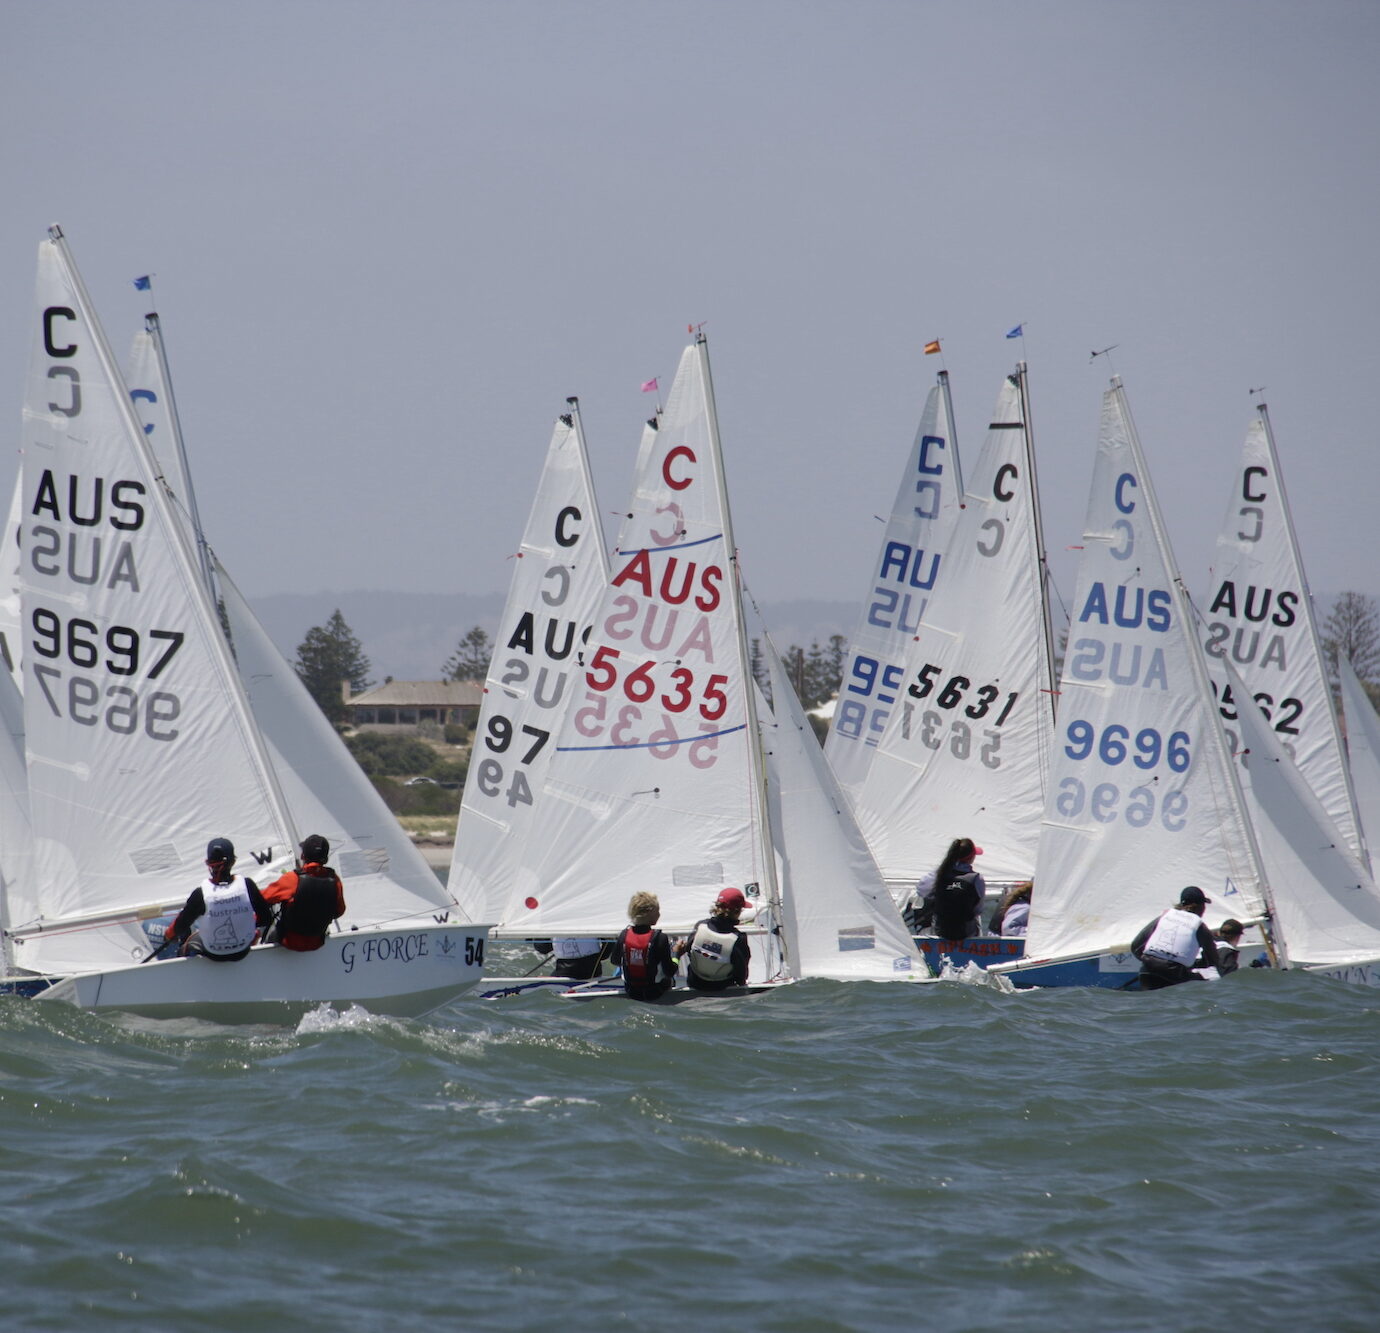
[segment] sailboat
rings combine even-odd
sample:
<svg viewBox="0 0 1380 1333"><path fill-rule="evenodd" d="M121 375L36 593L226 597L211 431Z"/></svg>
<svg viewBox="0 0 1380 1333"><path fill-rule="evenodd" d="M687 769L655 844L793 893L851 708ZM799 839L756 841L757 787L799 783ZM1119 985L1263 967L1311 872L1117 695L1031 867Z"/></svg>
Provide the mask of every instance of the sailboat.
<svg viewBox="0 0 1380 1333"><path fill-rule="evenodd" d="M947 373L942 370L930 391L900 481L852 639L825 748L826 756L850 800L858 800L888 719L902 693L905 655L940 579L962 497L963 485Z"/></svg>
<svg viewBox="0 0 1380 1333"><path fill-rule="evenodd" d="M482 968L485 927L449 924L435 900L398 889L386 902L353 908L348 927L310 955L261 946L232 966L191 959L152 960L139 922L176 908L203 875L202 850L211 834L227 834L249 854L236 868L241 873L287 864L297 843L294 820L202 575L191 533L159 480L162 473L58 228L39 249L38 320L25 406L22 608L30 816L34 832L32 920L10 920L9 939L17 966L35 974L64 977L41 996L92 1008L127 1010L157 1017L191 1015L222 1021L285 1021L323 1003L359 1003L379 1013L424 1014L475 984Z"/></svg>
<svg viewBox="0 0 1380 1333"><path fill-rule="evenodd" d="M1234 696L1227 679L1227 663L1236 669L1354 855L1364 859L1365 849L1308 586L1266 404L1259 403L1248 431L1214 558L1204 646L1229 741L1236 747L1238 730ZM1249 800L1252 771L1244 763L1238 771Z"/></svg>
<svg viewBox="0 0 1380 1333"><path fill-rule="evenodd" d="M1054 724L1053 672L1045 561L1024 362L1002 384L971 487L964 492L945 556L945 574L904 652L899 704L887 720L855 806L864 832L894 896L902 902L922 876L936 867L953 837L970 836L984 849L980 869L988 880L1022 880L1033 874ZM991 939L963 948L979 962L1020 954L1017 941L1000 947ZM942 942L921 940L927 955Z"/></svg>
<svg viewBox="0 0 1380 1333"><path fill-rule="evenodd" d="M1060 686L1060 705L1024 960L992 969L1019 984L1128 984L1139 969L1126 947L1144 923L1173 902L1184 885L1197 884L1213 899L1214 917L1260 920L1270 905L1260 855L1211 689L1187 594L1179 578L1121 382L1114 378L1104 400L1071 628ZM1095 959L1095 973L1032 970L1042 965Z"/></svg>
<svg viewBox="0 0 1380 1333"><path fill-rule="evenodd" d="M794 812L806 792L816 798L814 838L847 837L838 818L842 795L825 795L798 742L804 718L767 721L750 673L739 570L723 473L706 343L701 335L683 354L659 429L644 444L623 531L538 800L540 836L528 839L501 926L525 937L614 936L625 923L625 906L634 890L651 889L661 901L661 927L670 934L687 934L724 886L739 887L755 910L751 983L762 986L819 974L884 979L918 975L918 959L888 896L848 867L862 840L835 860L838 843L812 876L782 831L788 821L805 838ZM818 840L808 862L824 856Z"/></svg>

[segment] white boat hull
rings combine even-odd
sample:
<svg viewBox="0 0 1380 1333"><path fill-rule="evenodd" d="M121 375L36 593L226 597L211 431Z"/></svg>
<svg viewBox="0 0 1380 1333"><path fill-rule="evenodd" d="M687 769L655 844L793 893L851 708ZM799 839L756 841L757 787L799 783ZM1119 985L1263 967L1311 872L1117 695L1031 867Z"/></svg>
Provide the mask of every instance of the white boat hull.
<svg viewBox="0 0 1380 1333"><path fill-rule="evenodd" d="M414 1018L431 1012L475 985L481 979L488 926L427 926L353 931L331 936L320 950L304 954L273 946L256 946L245 959L221 964L201 958L179 958L71 976L41 994L37 999L62 1001L90 1010L118 1010L155 1018L192 1017L223 1023L289 1023L324 1004L361 1006L375 1014Z"/></svg>

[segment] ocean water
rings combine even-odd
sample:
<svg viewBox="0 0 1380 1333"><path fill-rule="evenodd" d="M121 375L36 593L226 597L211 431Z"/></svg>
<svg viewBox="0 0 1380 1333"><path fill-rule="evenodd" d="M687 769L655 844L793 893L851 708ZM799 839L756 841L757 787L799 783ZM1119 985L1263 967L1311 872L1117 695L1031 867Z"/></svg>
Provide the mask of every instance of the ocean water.
<svg viewBox="0 0 1380 1333"><path fill-rule="evenodd" d="M1007 994L956 982L922 986L804 982L765 996L650 1008L619 1000L576 1003L547 994L497 1001L461 999L423 1021L320 1012L291 1030L104 1018L34 1001L0 1000L0 1251L5 1329L232 1330L731 1328L746 1330L1219 1330L1223 1328L1369 1330L1380 1327L1380 1116L1380 993L1294 973L1246 972L1218 983L1143 994L1076 990Z"/></svg>

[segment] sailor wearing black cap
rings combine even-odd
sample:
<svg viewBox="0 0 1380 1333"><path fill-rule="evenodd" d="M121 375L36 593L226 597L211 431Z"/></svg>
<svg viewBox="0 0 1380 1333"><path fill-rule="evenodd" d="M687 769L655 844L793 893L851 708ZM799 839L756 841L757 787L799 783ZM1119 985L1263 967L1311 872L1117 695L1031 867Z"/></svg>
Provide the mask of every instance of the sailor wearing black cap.
<svg viewBox="0 0 1380 1333"><path fill-rule="evenodd" d="M208 878L192 892L178 916L165 930L165 939L178 939L182 956L202 956L218 961L234 961L245 957L254 943L257 928L266 928L272 921L271 910L253 881L234 874L235 849L229 839L215 838L208 844L206 856Z"/></svg>
<svg viewBox="0 0 1380 1333"><path fill-rule="evenodd" d="M1182 890L1177 904L1144 927L1132 942L1131 951L1141 964L1139 983L1142 990L1152 990L1200 979L1193 970L1195 959L1200 967L1217 967L1219 961L1217 947L1210 930L1202 921L1203 910L1210 901L1199 887L1191 885Z"/></svg>

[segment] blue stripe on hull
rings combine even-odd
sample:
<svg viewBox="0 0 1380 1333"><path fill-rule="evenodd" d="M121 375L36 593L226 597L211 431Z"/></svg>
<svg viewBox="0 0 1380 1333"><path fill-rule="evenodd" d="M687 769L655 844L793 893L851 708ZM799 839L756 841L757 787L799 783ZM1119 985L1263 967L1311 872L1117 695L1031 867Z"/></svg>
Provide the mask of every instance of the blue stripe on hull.
<svg viewBox="0 0 1380 1333"><path fill-rule="evenodd" d="M1125 990L1134 983L1139 971L1139 963L1128 953L1050 964L1004 975L1018 988L1094 987ZM938 976L946 962L958 969L973 963L980 968L1017 961L1024 956L1025 940L1018 937L975 937L959 941L949 941L917 936L915 942L933 973Z"/></svg>

